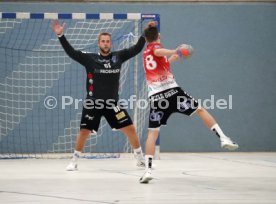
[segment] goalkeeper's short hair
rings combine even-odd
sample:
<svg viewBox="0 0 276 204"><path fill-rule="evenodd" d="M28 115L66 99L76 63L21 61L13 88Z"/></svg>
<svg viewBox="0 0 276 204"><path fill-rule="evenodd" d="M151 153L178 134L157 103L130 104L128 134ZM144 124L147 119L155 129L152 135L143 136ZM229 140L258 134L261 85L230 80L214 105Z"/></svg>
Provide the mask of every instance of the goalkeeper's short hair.
<svg viewBox="0 0 276 204"><path fill-rule="evenodd" d="M103 36L109 36L111 40L112 37L110 33L106 32L103 32L99 34L98 37L98 41L100 41L100 37Z"/></svg>
<svg viewBox="0 0 276 204"><path fill-rule="evenodd" d="M144 31L144 35L147 41L148 42L150 43L155 41L157 40L159 35L158 28L155 26L150 26L146 27Z"/></svg>

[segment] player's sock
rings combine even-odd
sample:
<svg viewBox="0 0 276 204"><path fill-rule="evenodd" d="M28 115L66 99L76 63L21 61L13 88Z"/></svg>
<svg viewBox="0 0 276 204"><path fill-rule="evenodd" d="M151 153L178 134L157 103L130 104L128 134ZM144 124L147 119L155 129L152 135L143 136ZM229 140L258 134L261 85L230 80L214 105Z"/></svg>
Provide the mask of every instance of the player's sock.
<svg viewBox="0 0 276 204"><path fill-rule="evenodd" d="M219 138L220 140L226 138L227 137L223 132L219 126L220 125L216 124L212 126L211 129L214 133L215 131L215 133Z"/></svg>
<svg viewBox="0 0 276 204"><path fill-rule="evenodd" d="M80 151L75 150L73 154L72 158L69 164L66 168L67 171L74 171L78 170L78 166L77 162L79 157L80 157L81 153Z"/></svg>
<svg viewBox="0 0 276 204"><path fill-rule="evenodd" d="M81 153L80 151L74 150L73 157L72 156L72 161L77 162L78 158L80 157Z"/></svg>
<svg viewBox="0 0 276 204"><path fill-rule="evenodd" d="M146 170L151 170L152 168L153 155L146 155L145 158L146 166Z"/></svg>
<svg viewBox="0 0 276 204"><path fill-rule="evenodd" d="M136 149L133 149L135 154L141 154L142 156L143 151L142 153L142 148L140 147Z"/></svg>
<svg viewBox="0 0 276 204"><path fill-rule="evenodd" d="M140 147L135 149L134 150L134 155L137 161L137 166L140 167L145 167L145 160L143 156L142 148Z"/></svg>

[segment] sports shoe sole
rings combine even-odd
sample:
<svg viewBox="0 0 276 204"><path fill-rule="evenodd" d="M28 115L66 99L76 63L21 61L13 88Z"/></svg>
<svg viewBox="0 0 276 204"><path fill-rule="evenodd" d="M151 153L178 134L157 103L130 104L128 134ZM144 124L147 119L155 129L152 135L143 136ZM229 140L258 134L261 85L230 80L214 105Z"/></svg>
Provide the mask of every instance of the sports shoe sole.
<svg viewBox="0 0 276 204"><path fill-rule="evenodd" d="M154 178L151 177L147 177L143 178L144 177L140 178L139 182L145 184L150 183L148 182Z"/></svg>
<svg viewBox="0 0 276 204"><path fill-rule="evenodd" d="M77 165L74 165L76 166L72 168L68 167L67 166L66 171L78 171Z"/></svg>
<svg viewBox="0 0 276 204"><path fill-rule="evenodd" d="M66 169L66 171L78 171L78 169Z"/></svg>
<svg viewBox="0 0 276 204"><path fill-rule="evenodd" d="M137 162L136 166L141 168L145 168L145 164L143 163L138 164Z"/></svg>
<svg viewBox="0 0 276 204"><path fill-rule="evenodd" d="M239 148L239 146L237 145L233 145L225 144L221 147L228 150L235 150Z"/></svg>

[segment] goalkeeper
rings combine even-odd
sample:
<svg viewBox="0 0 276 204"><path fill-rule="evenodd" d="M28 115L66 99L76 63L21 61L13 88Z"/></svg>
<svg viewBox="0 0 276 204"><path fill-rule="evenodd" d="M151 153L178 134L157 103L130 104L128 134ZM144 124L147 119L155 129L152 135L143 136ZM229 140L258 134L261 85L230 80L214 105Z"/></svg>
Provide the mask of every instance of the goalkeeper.
<svg viewBox="0 0 276 204"><path fill-rule="evenodd" d="M148 93L151 104L149 116L149 131L145 150L146 154L145 159L146 170L144 174L140 179L140 183L148 183L153 178L151 174L152 161L155 150L155 144L158 137L161 125L166 125L168 119L172 113L180 113L189 116L195 113L200 117L207 127L213 131L218 137L221 143L221 147L230 150L235 150L239 146L225 135L213 117L203 108L198 106L198 102L187 93L179 87L175 80L173 75L170 70L170 63L171 63L177 60L181 57L187 58L193 53L193 48L189 45L182 45L174 50L165 49L160 43L160 37L156 25L153 23L144 30L145 37L148 44L144 52L144 67L149 93Z"/></svg>
<svg viewBox="0 0 276 204"><path fill-rule="evenodd" d="M100 106L89 108L85 105L83 108L80 126L80 131L76 139L75 150L71 161L65 170L73 171L78 169L77 161L85 144L88 137L91 133L96 133L99 127L101 117L104 116L112 128L121 130L128 139L134 150L134 155L137 160L137 166L144 166L144 159L138 136L132 121L126 110L117 104L119 96L118 94L120 74L122 64L129 59L135 56L143 49L145 43L145 39L142 35L136 44L130 48L111 52L112 42L111 34L107 33L101 33L98 37L98 41L99 53L87 53L79 50L75 50L68 42L64 34L64 23L62 26L58 20L54 20L52 23L52 29L58 37L59 40L66 53L74 60L78 62L85 67L87 75L86 85L87 93L87 99L92 100L93 104L100 104ZM109 107L111 103L113 107Z"/></svg>

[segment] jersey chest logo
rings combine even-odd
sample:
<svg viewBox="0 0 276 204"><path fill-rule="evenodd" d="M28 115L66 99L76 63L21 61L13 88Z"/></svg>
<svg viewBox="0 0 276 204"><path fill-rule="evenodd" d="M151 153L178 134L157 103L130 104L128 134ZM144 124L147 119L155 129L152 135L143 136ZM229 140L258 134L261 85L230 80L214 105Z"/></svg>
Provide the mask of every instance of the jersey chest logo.
<svg viewBox="0 0 276 204"><path fill-rule="evenodd" d="M116 63L117 61L117 57L116 56L112 56L112 59L111 59L113 63Z"/></svg>

